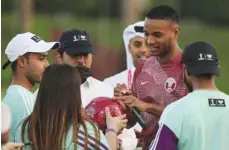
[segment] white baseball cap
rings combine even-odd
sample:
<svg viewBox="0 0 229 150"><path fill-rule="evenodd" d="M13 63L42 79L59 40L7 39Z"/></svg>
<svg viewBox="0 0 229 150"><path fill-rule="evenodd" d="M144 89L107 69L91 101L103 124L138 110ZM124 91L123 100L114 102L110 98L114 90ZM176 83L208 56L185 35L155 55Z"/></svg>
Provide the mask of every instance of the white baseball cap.
<svg viewBox="0 0 229 150"><path fill-rule="evenodd" d="M32 33L28 32L25 33L19 34L18 34L9 42L6 48L5 53L7 56L9 60L2 66L2 69L6 69L7 66L11 63L18 59L19 56L22 56L28 52L37 53L43 53L48 51L51 49L57 49L60 47L60 43L58 42L46 42L43 40L38 36Z"/></svg>

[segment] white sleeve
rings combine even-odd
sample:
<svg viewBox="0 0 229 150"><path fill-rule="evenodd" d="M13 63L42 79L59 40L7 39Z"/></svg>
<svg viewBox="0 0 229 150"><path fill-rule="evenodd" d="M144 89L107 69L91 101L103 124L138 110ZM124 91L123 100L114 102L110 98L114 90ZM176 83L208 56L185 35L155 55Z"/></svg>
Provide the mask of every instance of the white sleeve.
<svg viewBox="0 0 229 150"><path fill-rule="evenodd" d="M3 133L10 129L11 123L11 115L10 110L8 106L2 103L1 106L1 133Z"/></svg>

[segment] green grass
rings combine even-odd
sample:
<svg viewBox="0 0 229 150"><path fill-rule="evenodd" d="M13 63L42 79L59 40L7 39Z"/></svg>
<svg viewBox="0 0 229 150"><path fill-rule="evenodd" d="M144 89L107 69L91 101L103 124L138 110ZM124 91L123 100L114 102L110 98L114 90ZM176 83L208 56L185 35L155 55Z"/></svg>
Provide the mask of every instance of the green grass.
<svg viewBox="0 0 229 150"><path fill-rule="evenodd" d="M31 31L37 34L46 40L50 40L50 31L57 27L65 30L73 28L83 29L88 31L91 35L93 41L109 50L119 50L124 48L122 36L122 33L125 26L121 20L115 19L91 19L75 17L67 15L62 15L50 16L43 14L42 16L41 14L34 17L37 19L33 21L33 26ZM196 20L184 20L180 22L181 33L179 39L179 44L182 49L188 44L195 41L200 40L208 41L214 45L217 49L220 60L221 68L221 76L217 80L217 84L220 89L225 92L229 94L229 63L228 59L229 55L229 44L228 40L229 34L229 29L227 28L219 27L211 25L208 25ZM2 14L2 47L2 60L1 58L2 65L6 60L4 52L7 42L17 33L18 29L18 19L16 15ZM10 83L11 77L10 69L6 69L8 70L2 71L2 95L4 95L6 89Z"/></svg>
<svg viewBox="0 0 229 150"><path fill-rule="evenodd" d="M183 48L188 44L195 41L200 40L202 40L210 42L217 50L218 55L220 63L221 77L217 78L217 82L216 82L219 89L229 94L229 63L228 59L229 55L229 43L227 39L228 39L229 35L229 29L227 28L222 28L215 26L211 26L192 21L193 22L187 21L183 21L181 24L181 34L179 40L180 46Z"/></svg>

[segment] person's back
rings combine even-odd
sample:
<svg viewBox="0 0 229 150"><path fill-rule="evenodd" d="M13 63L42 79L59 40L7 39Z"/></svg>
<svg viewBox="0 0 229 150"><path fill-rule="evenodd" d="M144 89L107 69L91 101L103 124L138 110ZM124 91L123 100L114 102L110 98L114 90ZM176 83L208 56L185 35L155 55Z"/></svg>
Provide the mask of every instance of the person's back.
<svg viewBox="0 0 229 150"><path fill-rule="evenodd" d="M85 148L84 146L86 145L85 140L85 131L82 125L80 126L78 134L77 145L75 141L73 141L74 137L73 137L74 135L73 126L71 125L68 130L66 134L66 142L63 142L62 147L62 149L67 150L75 150L75 148L78 150L84 150ZM102 132L101 129L98 134L97 136L96 133L91 123L87 122L86 123L88 138L88 145L87 143L88 148L92 150L96 150L96 140L98 140L96 136L100 137L99 138L99 143L98 145L100 150L108 150L109 148L106 138ZM15 142L23 142L25 143L24 150L32 150L32 143L29 139L28 136L28 128L26 128L24 135L24 142L22 139L21 134L22 124L20 124L20 128L19 126L16 131L16 135L14 139Z"/></svg>
<svg viewBox="0 0 229 150"><path fill-rule="evenodd" d="M229 119L227 119L229 115L229 96L219 91L205 90L196 90L185 97L179 101L172 104L167 110L171 109L171 111L177 111L176 114L180 114L183 118L181 130L176 130L176 124L177 120L172 121L174 118L167 118L172 122L168 126L172 125L173 131L177 131L176 135L177 135L179 140L178 143L178 149L181 150L227 150L229 146Z"/></svg>
<svg viewBox="0 0 229 150"><path fill-rule="evenodd" d="M186 83L190 88L191 93L179 100L167 106L162 115L159 122L159 127L155 141L150 145L150 150L221 150L227 150L229 146L229 119L227 119L229 115L229 96L220 91L215 84L215 80L217 76L220 76L219 64L216 50L213 46L206 42L198 41L187 46L184 51L182 57L182 61L185 69L184 76Z"/></svg>
<svg viewBox="0 0 229 150"><path fill-rule="evenodd" d="M100 129L98 134L99 139L96 139L96 133L91 123L88 122L86 123L87 127L87 131L89 136L88 137L88 148L92 150L95 149L93 150L97 149L96 140L99 140L98 145L98 146L100 150L108 150L109 148L106 138ZM86 144L85 141L85 132L82 126L80 126L78 135L78 139L77 150L83 150L85 149L84 145ZM74 148L75 143L72 141L73 137L73 127L71 126L68 132L67 137L65 148L71 150L75 149Z"/></svg>

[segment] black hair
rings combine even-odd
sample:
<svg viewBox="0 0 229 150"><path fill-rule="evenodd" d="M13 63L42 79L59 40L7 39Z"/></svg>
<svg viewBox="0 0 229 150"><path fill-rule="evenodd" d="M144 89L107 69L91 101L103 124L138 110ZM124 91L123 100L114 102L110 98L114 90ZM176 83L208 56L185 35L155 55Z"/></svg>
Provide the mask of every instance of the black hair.
<svg viewBox="0 0 229 150"><path fill-rule="evenodd" d="M63 54L64 52L58 49L57 52L61 57L62 58L63 58Z"/></svg>
<svg viewBox="0 0 229 150"><path fill-rule="evenodd" d="M196 77L206 79L210 79L215 75L211 74L201 74L199 75L195 75Z"/></svg>
<svg viewBox="0 0 229 150"><path fill-rule="evenodd" d="M213 74L205 73L206 74L193 75L193 74L188 72L188 75L192 75L198 78L206 79L210 79L213 78L214 75Z"/></svg>
<svg viewBox="0 0 229 150"><path fill-rule="evenodd" d="M11 67L13 74L15 74L17 69L16 70L17 66L17 60L15 60L15 61L11 63Z"/></svg>
<svg viewBox="0 0 229 150"><path fill-rule="evenodd" d="M11 63L11 66L12 72L15 76L17 69L17 60L15 60L15 61ZM28 61L29 64L29 55L32 53L29 52L23 55Z"/></svg>
<svg viewBox="0 0 229 150"><path fill-rule="evenodd" d="M174 9L170 7L165 5L160 5L162 6L158 6L153 8L146 14L146 18L151 19L155 19L168 20L174 23L178 23L179 22L179 18L177 13Z"/></svg>

